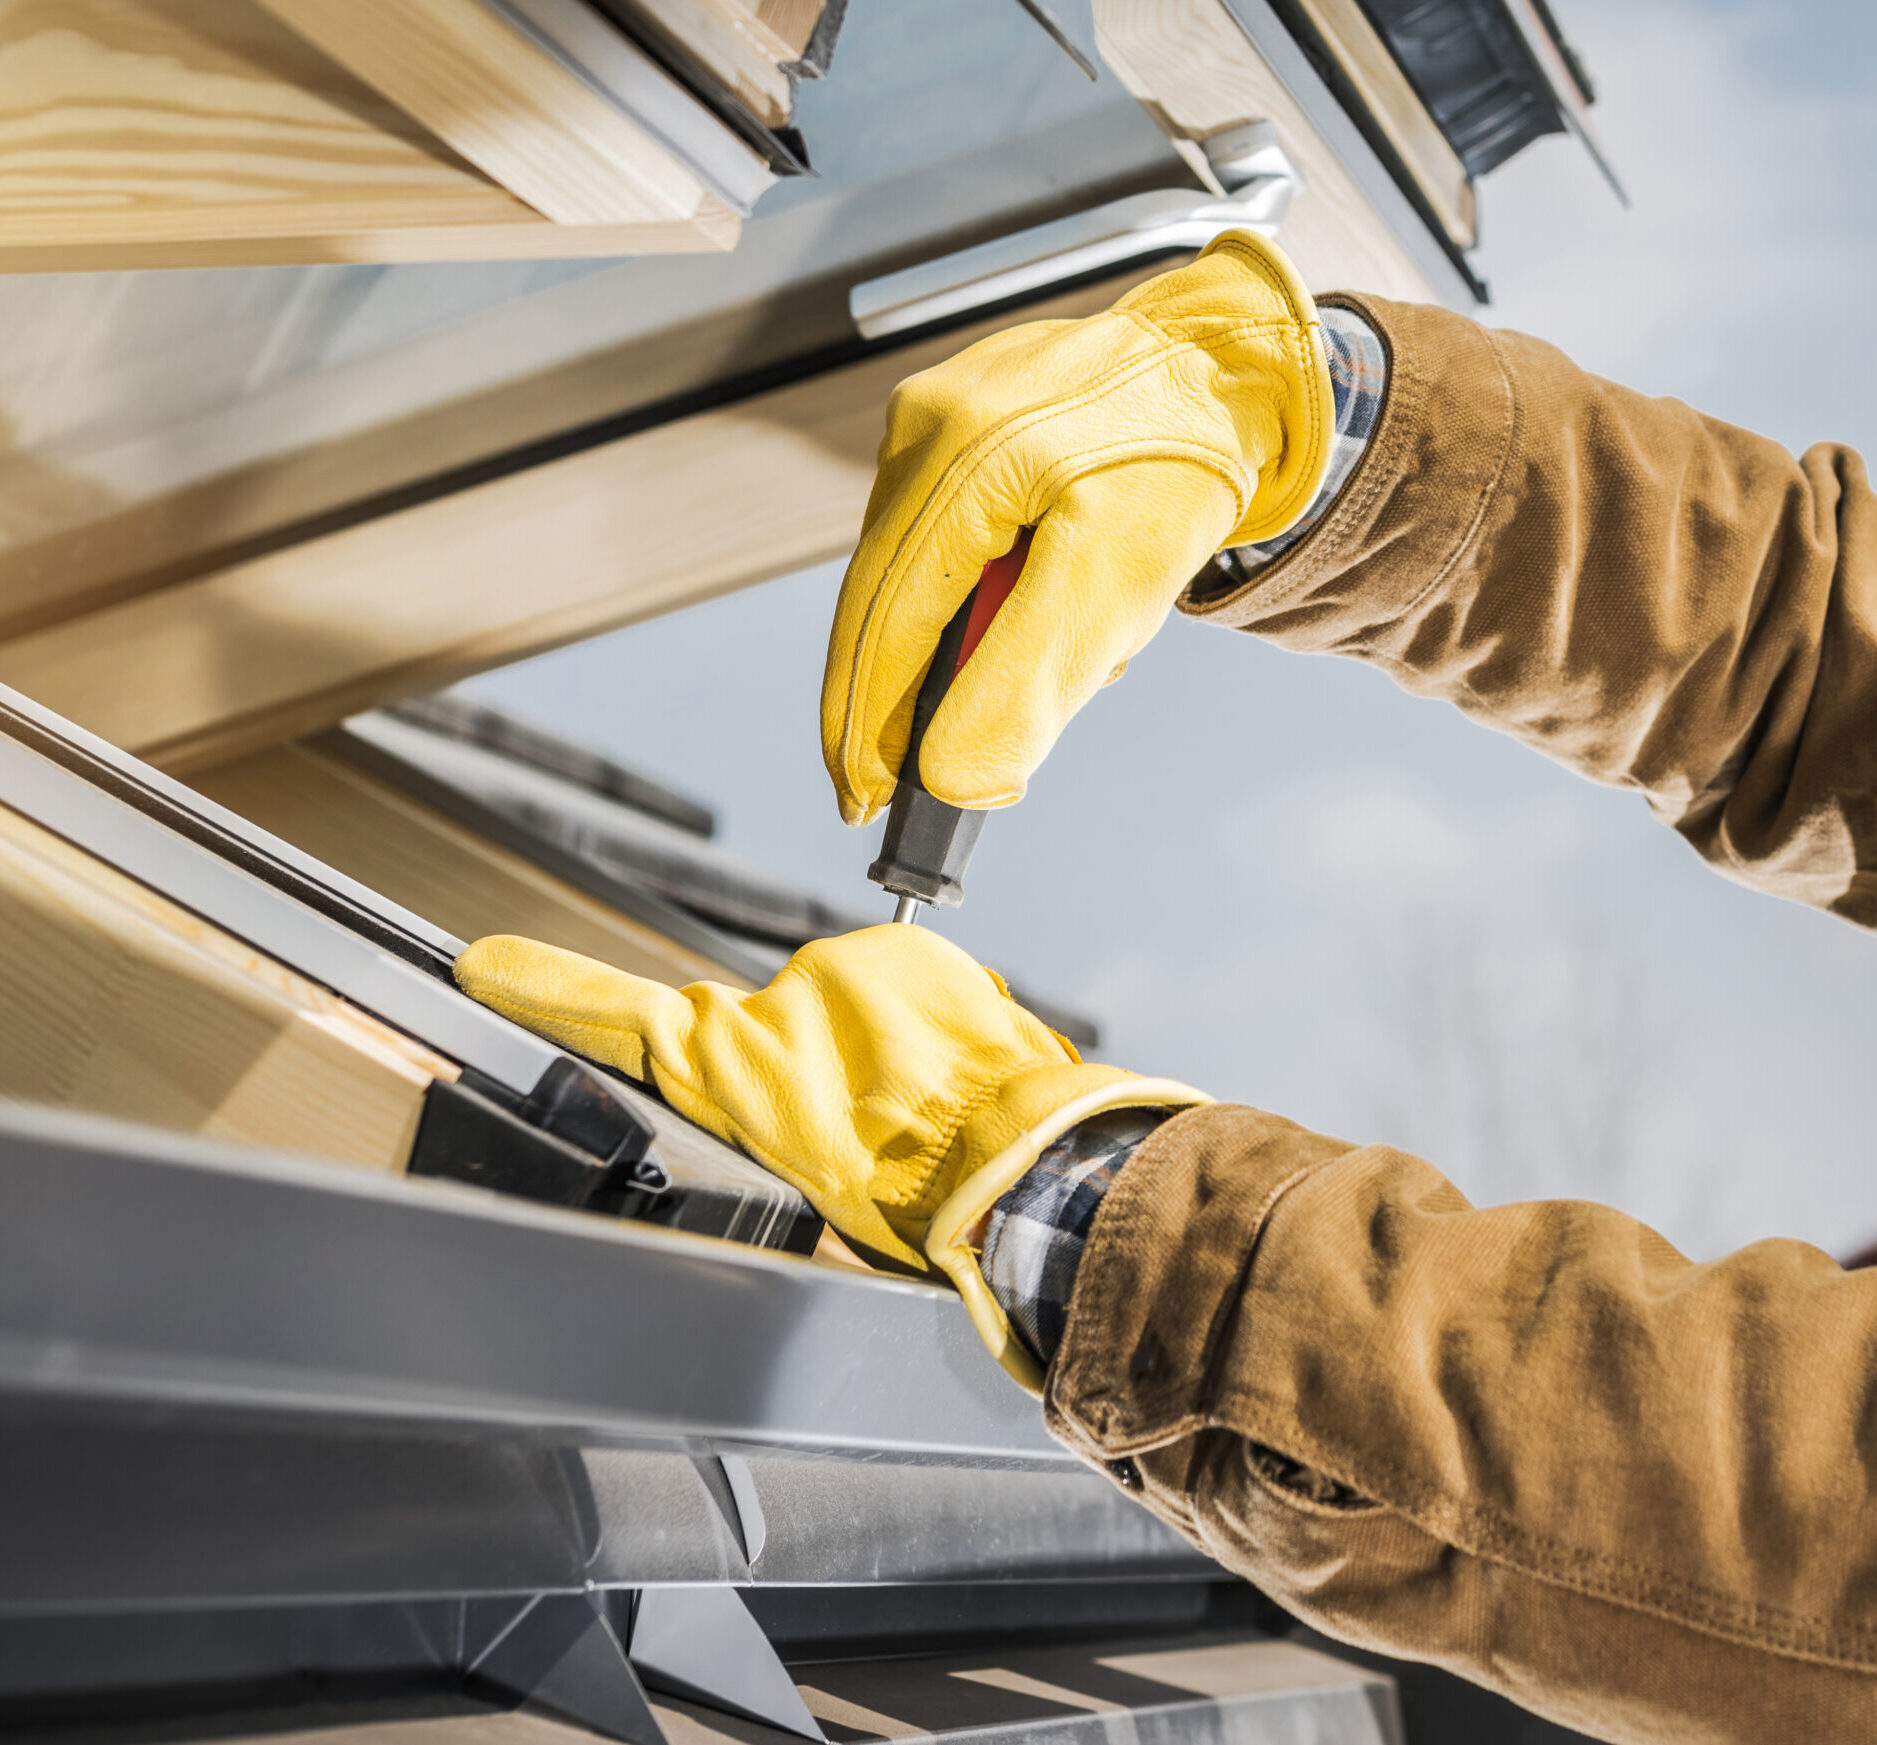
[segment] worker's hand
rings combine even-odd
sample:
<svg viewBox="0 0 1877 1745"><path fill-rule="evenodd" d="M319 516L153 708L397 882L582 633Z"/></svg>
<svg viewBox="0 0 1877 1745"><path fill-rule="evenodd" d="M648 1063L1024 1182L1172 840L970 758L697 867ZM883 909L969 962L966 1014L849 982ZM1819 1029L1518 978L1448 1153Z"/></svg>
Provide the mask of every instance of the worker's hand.
<svg viewBox="0 0 1877 1745"><path fill-rule="evenodd" d="M976 1268L966 1235L1051 1141L1088 1115L1119 1106L1185 1106L1207 1100L1188 1088L1081 1062L1073 1047L1009 998L1002 982L945 939L919 927L887 925L808 944L758 993L703 982L678 991L558 948L504 935L479 940L457 960L456 979L475 998L551 1039L652 1083L673 1107L788 1180L863 1255L906 1270L940 1269L957 1283L987 1341L1012 1371L1022 1356Z"/></svg>
<svg viewBox="0 0 1877 1745"><path fill-rule="evenodd" d="M1327 359L1311 296L1276 246L1248 233L1230 233L1195 262L1138 286L1106 313L1084 320L1031 323L994 336L899 384L890 403L876 482L836 611L822 695L823 752L846 821L861 824L890 802L909 737L914 698L939 636L990 560L1009 551L1026 525L1036 530L1021 578L930 722L918 770L930 792L950 804L981 809L1013 803L1071 716L1158 630L1184 586L1222 546L1273 538L1305 513L1326 470L1335 421Z"/></svg>

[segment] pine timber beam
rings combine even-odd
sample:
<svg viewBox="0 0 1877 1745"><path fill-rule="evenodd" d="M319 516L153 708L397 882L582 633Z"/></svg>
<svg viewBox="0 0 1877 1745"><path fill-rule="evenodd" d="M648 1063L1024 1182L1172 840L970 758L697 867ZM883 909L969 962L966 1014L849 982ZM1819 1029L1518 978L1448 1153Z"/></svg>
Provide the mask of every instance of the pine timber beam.
<svg viewBox="0 0 1877 1745"><path fill-rule="evenodd" d="M580 638L843 554L852 544L870 483L885 399L896 380L1014 318L1006 316L293 545L174 579L191 553L365 496L395 467L400 486L414 477L413 455L440 469L462 462L461 433L505 430L518 401L537 430L578 425L605 409L582 398L593 381L640 380L664 367L633 352L624 377L606 359L497 397L301 458L292 456L126 515L124 529L85 529L62 557L58 540L19 553L11 596L20 630L0 642L0 678L132 750L177 770L195 770L312 733L354 713ZM1251 120L1272 119L1306 178L1282 239L1315 289L1357 288L1414 301L1435 301L1435 291L1219 0L1097 0L1105 54L1178 144ZM1026 317L1091 312L1134 281L1129 275L1024 311ZM141 582L137 562L170 566Z"/></svg>
<svg viewBox="0 0 1877 1745"><path fill-rule="evenodd" d="M1008 323L1001 317L484 483L0 643L0 680L128 750L173 771L195 770L312 733L350 715L556 646L844 555L855 541L874 470L886 399L896 382ZM1092 313L1146 274L1143 269L1026 310L1032 318Z"/></svg>
<svg viewBox="0 0 1877 1745"><path fill-rule="evenodd" d="M1389 49L1355 0L1297 0L1302 9L1395 150L1450 239L1461 248L1471 248L1478 241L1475 191L1467 171Z"/></svg>
<svg viewBox="0 0 1877 1745"><path fill-rule="evenodd" d="M0 971L8 996L0 1005L0 1096L129 1119L173 1130L315 1154L388 1171L405 1169L430 1083L459 1077L456 1066L10 809L0 807Z"/></svg>
<svg viewBox="0 0 1877 1745"><path fill-rule="evenodd" d="M703 978L745 987L749 984L728 968L595 898L317 744L279 746L193 776L196 790L462 939L517 932L677 987Z"/></svg>
<svg viewBox="0 0 1877 1745"><path fill-rule="evenodd" d="M612 225L682 221L696 213L709 196L698 178L594 88L477 0L257 0L269 12L417 120L483 172L557 225Z"/></svg>
<svg viewBox="0 0 1877 1745"><path fill-rule="evenodd" d="M566 89L580 82L532 42L467 0L483 24L472 45L503 64L508 86L483 91L482 155L526 184L524 189L495 178L254 0L0 0L0 272L332 262L530 258L728 249L738 234L736 217L647 135L628 152L621 133L634 125L616 114L604 155L590 136L595 96L582 108ZM418 38L408 6L370 6L385 23L372 42L405 19L412 69L466 57L465 38L435 28ZM586 172L551 213L534 204L551 169L579 164ZM540 104L570 104L561 136L544 140ZM533 94L537 110L501 110L516 87ZM487 28L507 32L499 55ZM612 179L599 192L598 158Z"/></svg>

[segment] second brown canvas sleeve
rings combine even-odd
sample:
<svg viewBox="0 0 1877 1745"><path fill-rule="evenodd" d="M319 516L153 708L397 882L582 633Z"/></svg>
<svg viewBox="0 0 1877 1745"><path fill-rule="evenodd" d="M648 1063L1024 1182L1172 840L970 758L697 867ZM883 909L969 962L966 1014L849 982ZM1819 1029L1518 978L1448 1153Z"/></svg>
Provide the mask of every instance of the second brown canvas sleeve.
<svg viewBox="0 0 1877 1745"><path fill-rule="evenodd" d="M1333 1636L1451 1668L1593 1736L1628 1742L1877 1739L1877 1272L1849 1273L1808 1245L1774 1240L1700 1266L1618 1211L1566 1201L1478 1210L1427 1164L1394 1150L1328 1139L1256 1110L1217 1105L1174 1118L1142 1146L1106 1198L1090 1237L1047 1395L1051 1427L1209 1551ZM1433 311L1352 299L1390 347L1390 395L1369 453L1328 517L1292 552L1235 594L1188 598L1188 609L1295 647L1361 657L1600 780L1636 789L1724 873L1871 925L1877 911L1877 514L1857 456L1828 446L1796 459L1771 442L1585 375L1548 346Z"/></svg>

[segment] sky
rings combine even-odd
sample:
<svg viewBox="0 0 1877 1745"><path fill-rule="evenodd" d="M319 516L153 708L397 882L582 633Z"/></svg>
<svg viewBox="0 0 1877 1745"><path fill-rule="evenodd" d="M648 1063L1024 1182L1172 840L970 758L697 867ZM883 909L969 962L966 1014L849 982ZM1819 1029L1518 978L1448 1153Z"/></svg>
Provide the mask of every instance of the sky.
<svg viewBox="0 0 1877 1745"><path fill-rule="evenodd" d="M1699 1259L1765 1236L1796 1236L1844 1254L1877 1235L1877 938L1720 880L1634 796L1600 789L1366 669L1178 620L1071 727L1021 806L991 818L970 874L968 902L938 924L978 956L1101 1022L1105 1057L1360 1140L1387 1141L1426 1155L1482 1204L1552 1194L1605 1200L1646 1219ZM1600 86L1594 122L1632 197L1625 211L1571 140L1544 140L1483 182L1480 269L1494 290L1489 322L1546 336L1590 369L1802 447L1820 439L1877 444L1877 328L1861 320L1877 270L1877 7L1728 0L1551 0ZM819 758L815 707L838 564L633 628L473 681L470 692L610 751L712 802L726 845L863 912L891 905L864 877L876 834L841 827Z"/></svg>

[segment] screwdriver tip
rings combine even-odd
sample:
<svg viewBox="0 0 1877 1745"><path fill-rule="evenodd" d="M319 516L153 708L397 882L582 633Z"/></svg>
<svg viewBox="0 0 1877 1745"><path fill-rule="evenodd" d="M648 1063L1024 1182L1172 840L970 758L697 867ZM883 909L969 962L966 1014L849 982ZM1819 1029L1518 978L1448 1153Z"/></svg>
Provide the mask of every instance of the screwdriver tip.
<svg viewBox="0 0 1877 1745"><path fill-rule="evenodd" d="M907 895L898 899L893 919L894 923L914 924L918 922L921 910L924 906L922 899L915 896Z"/></svg>

